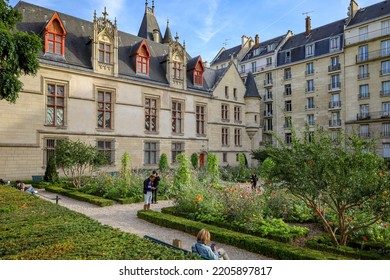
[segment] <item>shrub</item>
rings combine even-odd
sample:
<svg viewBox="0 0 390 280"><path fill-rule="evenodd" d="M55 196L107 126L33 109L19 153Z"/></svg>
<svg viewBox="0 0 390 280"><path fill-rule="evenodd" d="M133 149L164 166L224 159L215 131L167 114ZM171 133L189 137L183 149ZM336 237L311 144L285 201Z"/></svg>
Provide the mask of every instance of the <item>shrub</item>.
<svg viewBox="0 0 390 280"><path fill-rule="evenodd" d="M160 172L166 172L169 168L168 159L166 154L164 153L162 153L160 157L159 166L159 167Z"/></svg>
<svg viewBox="0 0 390 280"><path fill-rule="evenodd" d="M44 181L46 182L50 182L52 183L58 181L59 178L57 170L55 156L50 156L52 157L49 157L48 163L47 163L44 177Z"/></svg>
<svg viewBox="0 0 390 280"><path fill-rule="evenodd" d="M191 164L194 169L198 169L199 165L199 157L197 153L193 153L191 156Z"/></svg>

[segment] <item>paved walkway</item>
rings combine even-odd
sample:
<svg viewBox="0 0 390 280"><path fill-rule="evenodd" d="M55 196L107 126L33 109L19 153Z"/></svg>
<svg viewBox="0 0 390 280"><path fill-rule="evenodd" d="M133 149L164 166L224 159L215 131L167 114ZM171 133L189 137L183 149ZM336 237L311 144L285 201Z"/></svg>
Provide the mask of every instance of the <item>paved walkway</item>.
<svg viewBox="0 0 390 280"><path fill-rule="evenodd" d="M113 206L101 207L69 198L65 196L59 195L60 199L58 204L72 210L86 215L102 223L124 231L135 234L141 237L148 235L171 244L174 239L178 239L182 241L182 246L184 249L191 250L191 245L196 239L196 237L178 230L162 227L137 218L137 211L143 208L143 203L137 203L125 205L117 204L113 205ZM217 247L224 248L232 260L265 260L270 258L257 254L225 244L217 243ZM40 188L37 195L54 203L57 194L48 192ZM171 206L173 202L167 201L159 201L158 204L151 204L151 210L159 211L161 208Z"/></svg>

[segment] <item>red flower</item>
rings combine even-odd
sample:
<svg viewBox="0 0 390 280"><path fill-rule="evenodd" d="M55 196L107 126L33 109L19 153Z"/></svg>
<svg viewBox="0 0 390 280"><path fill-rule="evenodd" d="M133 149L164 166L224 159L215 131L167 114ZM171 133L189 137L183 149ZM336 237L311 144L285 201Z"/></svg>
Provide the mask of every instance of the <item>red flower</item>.
<svg viewBox="0 0 390 280"><path fill-rule="evenodd" d="M365 236L362 237L363 241L368 241L368 238Z"/></svg>
<svg viewBox="0 0 390 280"><path fill-rule="evenodd" d="M311 166L312 166L313 162L312 160L308 160L308 165Z"/></svg>

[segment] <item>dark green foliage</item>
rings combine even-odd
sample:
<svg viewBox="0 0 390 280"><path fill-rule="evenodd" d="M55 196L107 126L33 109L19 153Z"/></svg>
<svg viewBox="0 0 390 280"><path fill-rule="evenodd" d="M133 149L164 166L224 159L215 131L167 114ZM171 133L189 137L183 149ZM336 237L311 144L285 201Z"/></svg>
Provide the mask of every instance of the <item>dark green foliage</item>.
<svg viewBox="0 0 390 280"><path fill-rule="evenodd" d="M52 183L58 181L59 176L58 175L56 164L55 156L51 156L47 164L45 173L44 177L44 181L46 182L50 182Z"/></svg>
<svg viewBox="0 0 390 280"><path fill-rule="evenodd" d="M23 84L19 79L21 75L35 75L39 69L38 54L42 47L42 43L40 38L34 34L33 35L22 32L15 31L16 24L21 21L22 15L12 7L8 5L8 0L0 2L0 86L0 100L4 99L11 103L15 103L22 88Z"/></svg>
<svg viewBox="0 0 390 280"><path fill-rule="evenodd" d="M199 157L197 153L193 153L191 156L191 164L194 169L198 169L199 167Z"/></svg>

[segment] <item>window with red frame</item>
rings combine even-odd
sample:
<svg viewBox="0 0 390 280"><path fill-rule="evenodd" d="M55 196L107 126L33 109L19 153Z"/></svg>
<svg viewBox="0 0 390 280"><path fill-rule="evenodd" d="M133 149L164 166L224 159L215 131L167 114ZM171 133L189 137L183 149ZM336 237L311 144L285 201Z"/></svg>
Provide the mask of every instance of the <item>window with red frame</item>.
<svg viewBox="0 0 390 280"><path fill-rule="evenodd" d="M65 100L65 86L60 84L49 83L47 87L47 97L46 124L53 126L64 126L64 122Z"/></svg>
<svg viewBox="0 0 390 280"><path fill-rule="evenodd" d="M64 33L60 24L58 20L56 18L48 27L46 30L45 51L49 53L60 55L64 55L64 50L65 38Z"/></svg>
<svg viewBox="0 0 390 280"><path fill-rule="evenodd" d="M194 73L194 85L202 86L203 84L203 75L201 71L195 70Z"/></svg>
<svg viewBox="0 0 390 280"><path fill-rule="evenodd" d="M112 93L110 92L102 91L98 91L98 111L97 113L98 117L98 121L97 122L98 128L108 129L112 128L112 115L113 111L112 104Z"/></svg>
<svg viewBox="0 0 390 280"><path fill-rule="evenodd" d="M138 53L136 58L137 62L136 71L138 73L145 74L149 74L149 54L147 48L146 50L146 46L142 46L142 47L139 54Z"/></svg>

